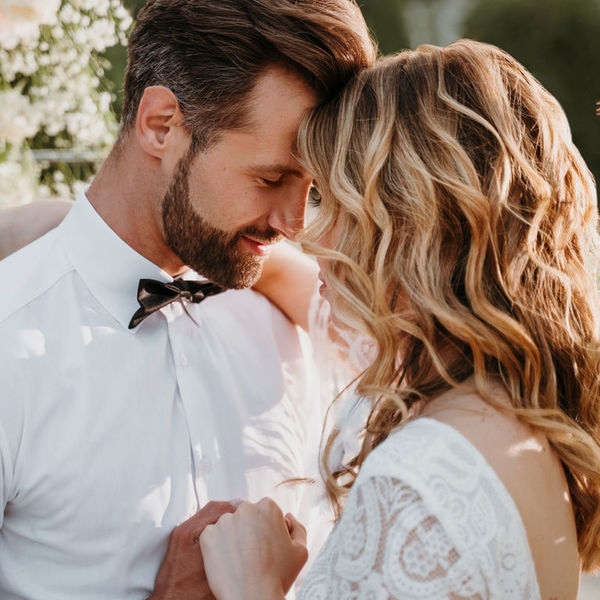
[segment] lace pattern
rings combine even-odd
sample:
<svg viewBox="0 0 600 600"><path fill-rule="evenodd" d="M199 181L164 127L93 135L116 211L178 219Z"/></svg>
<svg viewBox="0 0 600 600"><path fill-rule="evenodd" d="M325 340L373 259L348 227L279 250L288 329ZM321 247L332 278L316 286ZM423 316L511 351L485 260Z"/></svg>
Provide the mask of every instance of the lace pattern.
<svg viewBox="0 0 600 600"><path fill-rule="evenodd" d="M298 600L344 599L363 600L414 599L483 600L540 600L533 562L521 518L512 499L494 472L481 455L464 437L450 427L424 417L409 423L373 451L365 463L350 494L343 514L306 577Z"/></svg>

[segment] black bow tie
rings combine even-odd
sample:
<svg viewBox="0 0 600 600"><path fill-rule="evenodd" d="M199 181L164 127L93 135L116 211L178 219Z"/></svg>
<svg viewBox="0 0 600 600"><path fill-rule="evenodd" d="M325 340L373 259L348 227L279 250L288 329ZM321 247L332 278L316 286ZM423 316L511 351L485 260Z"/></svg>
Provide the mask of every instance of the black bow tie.
<svg viewBox="0 0 600 600"><path fill-rule="evenodd" d="M183 280L178 280L168 283L150 279L140 279L137 296L140 307L133 316L129 324L129 329L133 329L148 316L179 298L184 298L193 303L199 303L207 297L223 292L225 290L214 283Z"/></svg>

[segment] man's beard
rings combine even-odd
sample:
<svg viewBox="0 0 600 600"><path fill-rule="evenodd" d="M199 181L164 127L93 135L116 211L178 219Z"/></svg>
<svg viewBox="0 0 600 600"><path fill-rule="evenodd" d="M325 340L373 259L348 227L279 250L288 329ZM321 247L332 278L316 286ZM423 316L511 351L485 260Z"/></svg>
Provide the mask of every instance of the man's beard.
<svg viewBox="0 0 600 600"><path fill-rule="evenodd" d="M211 281L227 289L251 287L258 279L262 270L263 258L249 252L245 253L240 251L240 239L245 236L268 243L274 243L282 237L277 231L271 228L264 230L251 226L230 233L213 227L197 214L192 205L189 196L189 170L195 154L191 149L180 160L162 202L162 221L166 242L176 255L188 266Z"/></svg>

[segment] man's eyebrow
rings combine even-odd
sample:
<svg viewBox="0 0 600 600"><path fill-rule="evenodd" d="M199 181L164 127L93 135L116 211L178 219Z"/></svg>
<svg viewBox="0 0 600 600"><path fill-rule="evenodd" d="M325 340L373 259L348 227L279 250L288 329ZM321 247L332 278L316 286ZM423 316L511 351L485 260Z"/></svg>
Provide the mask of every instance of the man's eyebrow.
<svg viewBox="0 0 600 600"><path fill-rule="evenodd" d="M305 178L306 174L295 168L288 165L282 164L265 164L263 165L251 165L250 170L254 172L263 172L273 173L281 175L290 175L294 176L298 178Z"/></svg>

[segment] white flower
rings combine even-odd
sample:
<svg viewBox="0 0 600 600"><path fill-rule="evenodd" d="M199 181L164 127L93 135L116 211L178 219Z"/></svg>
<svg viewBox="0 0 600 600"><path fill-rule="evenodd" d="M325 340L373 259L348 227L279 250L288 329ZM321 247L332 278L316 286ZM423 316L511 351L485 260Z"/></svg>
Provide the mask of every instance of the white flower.
<svg viewBox="0 0 600 600"><path fill-rule="evenodd" d="M36 186L39 175L39 168L35 163L30 151L21 149L13 148L9 153L7 160L0 162L0 208L31 202L36 198L37 192Z"/></svg>
<svg viewBox="0 0 600 600"><path fill-rule="evenodd" d="M103 89L105 82L102 53L109 47L125 42L124 32L133 21L119 0L9 0L0 0L0 79L5 85L0 90L0 191L0 204L17 204L34 197L49 197L56 194L71 195L80 185L76 178L89 179L92 168L65 170L63 175L52 162L37 165L29 147L38 132L46 133L47 138L44 142L46 149L68 149L76 154L90 150L107 152L117 132L117 123L110 110L111 94ZM26 89L25 97L19 94ZM12 187L8 182L14 180Z"/></svg>
<svg viewBox="0 0 600 600"><path fill-rule="evenodd" d="M82 46L85 45L88 39L88 35L85 29L77 29L73 35L73 40L78 46Z"/></svg>
<svg viewBox="0 0 600 600"><path fill-rule="evenodd" d="M99 94L98 103L99 111L103 114L107 114L110 109L110 105L112 97L109 92L102 92Z"/></svg>
<svg viewBox="0 0 600 600"><path fill-rule="evenodd" d="M26 39L36 38L39 32L39 25L54 22L61 0L0 0L0 45L9 49L14 48L21 40Z"/></svg>
<svg viewBox="0 0 600 600"><path fill-rule="evenodd" d="M39 121L28 98L22 95L18 90L11 89L0 92L0 138L15 146L20 145L25 139L34 135L38 129Z"/></svg>

